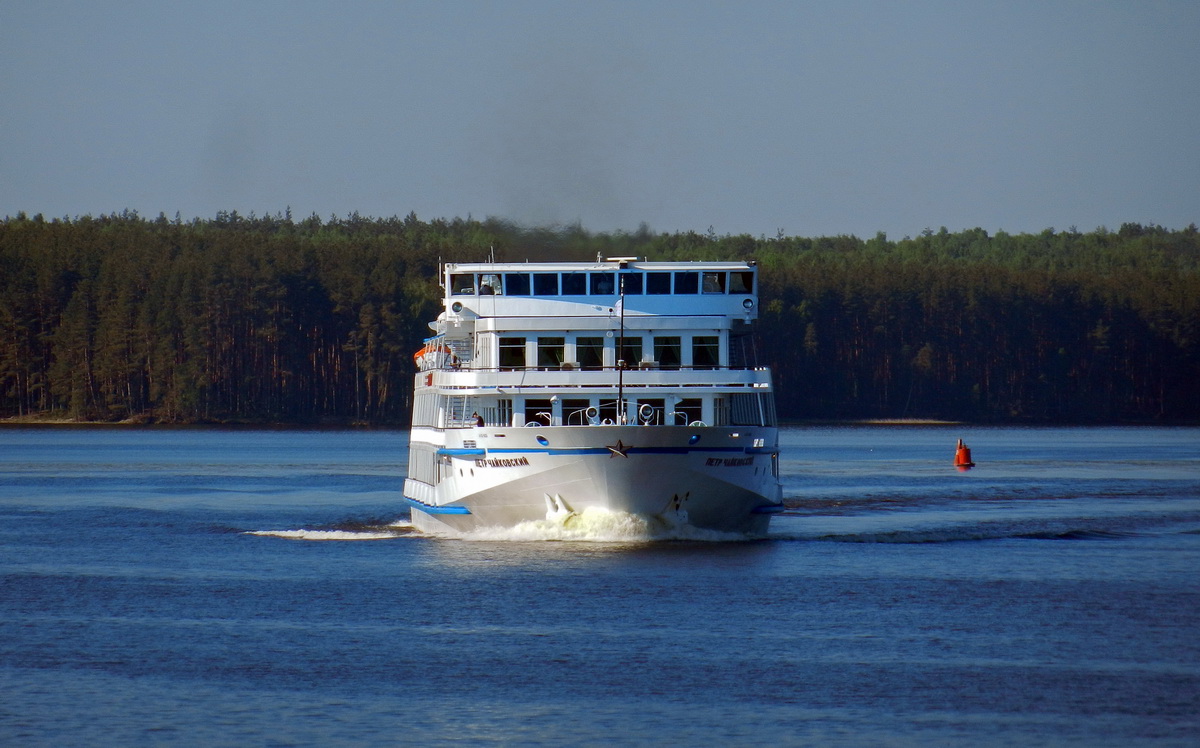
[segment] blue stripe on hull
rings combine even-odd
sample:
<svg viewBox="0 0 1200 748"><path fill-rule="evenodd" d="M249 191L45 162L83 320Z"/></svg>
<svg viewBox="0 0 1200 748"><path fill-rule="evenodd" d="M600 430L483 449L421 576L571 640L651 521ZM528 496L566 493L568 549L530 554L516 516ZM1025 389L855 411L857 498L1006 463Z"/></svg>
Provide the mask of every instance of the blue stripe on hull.
<svg viewBox="0 0 1200 748"><path fill-rule="evenodd" d="M472 513L464 506L457 505L451 506L437 506L429 505L412 498L405 496L404 499L413 508L418 509L429 514L443 514L468 515Z"/></svg>

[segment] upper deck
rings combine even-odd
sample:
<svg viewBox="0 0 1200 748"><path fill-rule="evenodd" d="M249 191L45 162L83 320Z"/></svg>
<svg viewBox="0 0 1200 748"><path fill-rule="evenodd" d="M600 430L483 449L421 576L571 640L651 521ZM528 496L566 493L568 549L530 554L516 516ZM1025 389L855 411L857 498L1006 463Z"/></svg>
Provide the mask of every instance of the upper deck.
<svg viewBox="0 0 1200 748"><path fill-rule="evenodd" d="M611 258L593 263L458 263L445 265L443 283L446 315L482 318L509 317L610 317L616 309L629 316L720 317L749 321L757 318L757 266L744 262L647 262L629 258ZM617 303L623 298L623 310Z"/></svg>

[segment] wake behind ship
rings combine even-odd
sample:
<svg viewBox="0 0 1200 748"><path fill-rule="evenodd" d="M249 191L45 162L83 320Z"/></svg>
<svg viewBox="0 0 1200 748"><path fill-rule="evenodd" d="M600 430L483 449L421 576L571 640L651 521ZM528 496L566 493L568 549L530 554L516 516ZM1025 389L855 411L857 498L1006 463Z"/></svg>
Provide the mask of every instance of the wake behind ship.
<svg viewBox="0 0 1200 748"><path fill-rule="evenodd" d="M430 533L453 534L598 511L633 514L654 522L758 536L766 534L771 515L781 511L777 427L770 371L755 366L750 325L757 316L757 266L738 262L642 262L632 258L614 258L594 263L452 263L443 267L444 309L430 326L435 333L418 353L408 475L403 491L416 528Z"/></svg>

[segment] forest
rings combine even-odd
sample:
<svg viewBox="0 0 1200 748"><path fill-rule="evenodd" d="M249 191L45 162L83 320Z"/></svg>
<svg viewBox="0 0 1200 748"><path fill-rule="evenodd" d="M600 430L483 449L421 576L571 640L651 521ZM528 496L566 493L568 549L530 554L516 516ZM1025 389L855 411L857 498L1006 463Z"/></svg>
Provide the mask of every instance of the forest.
<svg viewBox="0 0 1200 748"><path fill-rule="evenodd" d="M158 423L405 424L410 415L413 357L439 307L438 264L447 261L594 260L597 254L663 260L756 260L760 268L759 362L775 370L779 414L784 420L935 419L1002 423L1192 423L1200 421L1200 234L1194 224L1180 231L1128 223L1113 231L1046 230L1035 235L925 229L918 237L775 237L688 232L590 233L581 227L527 228L498 219L367 218L356 214L294 220L289 212L263 216L223 212L211 219L145 218L134 212L55 219L19 214L0 223L0 418Z"/></svg>

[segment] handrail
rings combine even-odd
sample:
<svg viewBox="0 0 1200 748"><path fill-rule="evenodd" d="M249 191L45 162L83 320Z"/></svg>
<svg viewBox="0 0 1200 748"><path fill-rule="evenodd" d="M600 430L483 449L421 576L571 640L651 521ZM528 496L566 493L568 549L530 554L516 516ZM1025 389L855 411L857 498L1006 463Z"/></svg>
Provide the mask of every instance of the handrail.
<svg viewBox="0 0 1200 748"><path fill-rule="evenodd" d="M576 365L569 369L541 366L495 366L489 367L479 366L450 365L431 369L427 371L501 372L568 372L572 374L595 372L614 372L621 370L628 372L659 373L678 371L767 371L770 367L741 365L737 366L698 365L686 366L657 366L653 368L643 368L631 366L597 366L581 367Z"/></svg>

